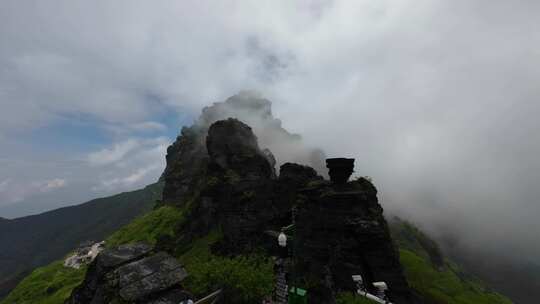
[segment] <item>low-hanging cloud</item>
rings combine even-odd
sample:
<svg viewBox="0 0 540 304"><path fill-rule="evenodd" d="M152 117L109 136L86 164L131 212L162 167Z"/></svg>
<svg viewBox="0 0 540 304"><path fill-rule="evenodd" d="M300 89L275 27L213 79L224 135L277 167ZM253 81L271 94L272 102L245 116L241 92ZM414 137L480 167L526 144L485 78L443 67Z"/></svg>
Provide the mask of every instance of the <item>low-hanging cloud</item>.
<svg viewBox="0 0 540 304"><path fill-rule="evenodd" d="M0 5L0 142L4 145L60 119L90 117L113 134L109 150L133 136L137 126L161 128L143 124L170 110L195 118L202 107L225 99L243 89L255 89L274 102L274 113L289 131L301 134L308 145L323 148L329 156L356 157L356 174L372 176L380 191L383 205L387 211L413 219L441 238L450 235L460 240L462 246L503 255L540 257L540 245L537 241L540 190L536 185L540 179L540 134L538 130L540 61L540 3L536 1L322 1L234 1L220 3L201 1L161 2L95 1L88 3L70 1L38 2L7 0ZM145 167L134 161L122 174L92 171L100 181L122 181ZM0 175L0 180L8 180L26 167L12 164L18 149L14 148L9 156L13 169ZM159 176L158 169L140 180L149 182ZM50 168L44 168L40 180L55 172ZM83 168L77 165L70 172Z"/></svg>

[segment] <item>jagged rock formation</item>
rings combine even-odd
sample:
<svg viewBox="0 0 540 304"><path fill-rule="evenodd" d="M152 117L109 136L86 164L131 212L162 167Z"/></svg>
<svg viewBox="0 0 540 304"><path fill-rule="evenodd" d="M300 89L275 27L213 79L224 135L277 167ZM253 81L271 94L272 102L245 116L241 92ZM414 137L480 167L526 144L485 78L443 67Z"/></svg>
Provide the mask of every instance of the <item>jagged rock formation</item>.
<svg viewBox="0 0 540 304"><path fill-rule="evenodd" d="M140 244L124 245L102 251L89 267L87 274L83 283L73 291L71 297L64 303L69 304L84 304L88 303L97 304L103 304L116 302L123 303L168 304L176 304L191 297L188 292L183 291L179 283L188 275L176 259L164 252L154 253L151 246L139 243Z"/></svg>
<svg viewBox="0 0 540 304"><path fill-rule="evenodd" d="M185 211L185 220L177 226L175 236L165 236L158 240L157 248L178 256L196 240L215 230L221 231L222 239L211 247L214 254L235 256L263 250L270 255L276 255L278 248L276 239L269 238L268 230L278 231L296 220L296 233L291 244L295 253L294 273L300 279L296 282L309 290L311 303L333 303L336 293L356 290L352 275L361 274L368 285L376 280L383 280L390 286L389 297L396 304L412 303L409 290L377 198L377 190L367 179L346 182L353 171L353 159L329 159L328 164L333 182L324 180L312 167L291 163L281 164L279 178L275 172L276 159L270 149L261 149L256 130L236 118L219 119L223 114L237 113L255 113L271 131L259 127L264 137L275 131L287 138L292 136L281 128L279 122L272 118L268 101L259 98L254 102L242 94L205 109L193 127L182 129L182 134L167 152L167 167L163 175L165 181L163 203L178 206ZM127 247L104 252L92 263L84 283L74 291L69 303L101 303L115 297L131 303L140 303L183 292L178 284L186 275L181 266L163 252L150 256L151 248Z"/></svg>
<svg viewBox="0 0 540 304"><path fill-rule="evenodd" d="M205 161L206 166L201 169L197 179L193 179L192 183L197 185L197 193L192 193L188 200L191 202L190 219L179 229L180 239L168 248L181 248L188 244L195 238L206 234L213 229L218 228L223 232L224 238L218 247L221 253L232 254L250 250L260 245L264 236L261 232L283 213L287 218L288 207L279 208L278 204L274 204L274 191L277 183L274 170L271 163L273 156L269 151L263 151L258 147L257 139L249 126L235 119L231 118L214 123L209 129L206 141L208 157Z"/></svg>
<svg viewBox="0 0 540 304"><path fill-rule="evenodd" d="M235 119L229 119L214 123L209 130L207 138L207 147L210 158L208 166L209 179L224 181L216 184L205 199L214 202L216 207L219 221L225 237L223 243L228 249L237 248L252 248L253 240L259 239L261 230L273 216L271 200L273 171L266 155L259 149L257 140L250 127Z"/></svg>
<svg viewBox="0 0 540 304"><path fill-rule="evenodd" d="M305 278L304 284L311 287L312 297L318 300L312 303L331 303L337 290L355 291L355 285L351 277L358 274L362 275L369 291L376 294L371 282L384 281L391 287L387 295L394 303L412 303L411 294L399 261L399 256L395 249L391 239L387 223L383 216L383 210L377 200L377 190L368 180L361 178L347 183L335 183L327 182L313 183L302 190L298 207L295 250L300 258L297 267L298 275Z"/></svg>
<svg viewBox="0 0 540 304"><path fill-rule="evenodd" d="M211 125L216 121L231 118L237 118L252 127L263 152L270 162L272 171L275 170L276 157L279 161L278 165L288 162L296 162L309 165L325 175L324 164L324 153L320 150L306 147L299 135L290 133L281 126L281 121L273 117L271 110L271 102L251 92L242 92L229 98L223 102L218 102L209 107L204 108L201 115L192 126L182 128L181 134L172 145L168 148L166 157L167 165L161 179L166 181L162 199L167 203L180 205L187 197L191 196L190 189L194 189L200 173L206 166L208 155L206 147L206 136ZM274 155L268 154L270 150Z"/></svg>
<svg viewBox="0 0 540 304"><path fill-rule="evenodd" d="M267 152L261 151L251 128L238 120L231 118L216 122L209 128L206 143L208 153L200 171L191 182L197 186L189 198L190 204L189 218L179 229L180 238L172 243L161 245L169 249L184 248L193 240L215 229L222 230L223 240L213 248L215 254L236 255L263 248L273 255L276 251L276 240L268 238L264 232L268 230L278 230L292 222L292 209L297 210L295 251L299 261L297 271L311 294L310 303L332 303L336 292L356 290L351 276L360 273L368 284L378 280L386 281L390 287L389 297L396 303L412 303L410 292L405 279L380 206L377 200L377 189L367 180L362 178L352 182L346 182L352 171L352 159L334 159L328 161L335 182L325 181L311 167L290 163L281 166L279 178L275 179Z"/></svg>

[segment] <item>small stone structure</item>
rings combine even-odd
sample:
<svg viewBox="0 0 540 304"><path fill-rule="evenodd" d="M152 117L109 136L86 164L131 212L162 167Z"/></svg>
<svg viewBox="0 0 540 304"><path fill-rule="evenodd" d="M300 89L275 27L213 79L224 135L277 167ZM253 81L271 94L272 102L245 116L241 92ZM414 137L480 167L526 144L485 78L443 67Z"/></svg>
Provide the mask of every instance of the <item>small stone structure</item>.
<svg viewBox="0 0 540 304"><path fill-rule="evenodd" d="M77 269L80 269L81 266L91 263L102 250L104 249L105 241L94 243L90 242L86 242L82 244L77 248L75 253L65 259L64 264L65 267L69 267Z"/></svg>

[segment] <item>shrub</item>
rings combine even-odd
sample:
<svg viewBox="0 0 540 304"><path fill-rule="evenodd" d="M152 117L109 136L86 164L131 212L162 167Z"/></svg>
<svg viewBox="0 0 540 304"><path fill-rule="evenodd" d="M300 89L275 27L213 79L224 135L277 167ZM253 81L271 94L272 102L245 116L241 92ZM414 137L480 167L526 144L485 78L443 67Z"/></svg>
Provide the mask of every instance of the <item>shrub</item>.
<svg viewBox="0 0 540 304"><path fill-rule="evenodd" d="M191 249L182 255L180 258L189 274L189 276L184 283L187 288L198 296L203 296L211 292L220 288L224 288L224 295L228 302L235 303L257 303L272 292L274 280L273 273L273 263L271 259L261 254L255 254L247 256L225 257L213 255L210 251L210 245L217 241L221 236L218 232L214 232L204 238L196 241Z"/></svg>

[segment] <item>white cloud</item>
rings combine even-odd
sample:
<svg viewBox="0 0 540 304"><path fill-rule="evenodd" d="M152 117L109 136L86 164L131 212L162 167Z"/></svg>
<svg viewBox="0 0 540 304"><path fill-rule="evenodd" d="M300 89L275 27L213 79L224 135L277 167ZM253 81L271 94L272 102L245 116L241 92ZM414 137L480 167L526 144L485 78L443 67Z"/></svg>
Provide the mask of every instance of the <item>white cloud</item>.
<svg viewBox="0 0 540 304"><path fill-rule="evenodd" d="M7 205L18 202L30 197L43 193L47 193L55 191L66 186L66 179L54 178L53 179L34 181L8 179L0 183L0 205Z"/></svg>
<svg viewBox="0 0 540 304"><path fill-rule="evenodd" d="M168 128L166 126L160 123L153 121L147 121L145 122L137 123L129 126L129 128L135 131L145 132L154 131L164 131Z"/></svg>
<svg viewBox="0 0 540 304"><path fill-rule="evenodd" d="M163 137L149 139L133 138L125 142L117 143L112 146L90 154L94 160L92 164L98 166L99 171L97 174L99 182L92 187L92 191L104 191L108 192L129 190L155 182L165 167L165 161L164 156L166 152L166 148L170 144L168 139ZM94 161L98 159L108 161Z"/></svg>
<svg viewBox="0 0 540 304"><path fill-rule="evenodd" d="M529 248L540 256L540 245L528 231L540 231L538 196L540 140L538 131L540 59L540 1L528 1L347 0L339 1L228 1L224 3L201 1L165 1L155 2L111 1L35 3L17 0L0 1L0 136L16 138L22 130L45 126L59 117L90 117L108 126L119 126L112 137L115 144L86 156L84 164L68 165L56 160L64 171L87 181L116 181L117 188L139 178L136 172L154 162L163 165L166 143L142 144L135 133L160 128L157 117L170 109L193 116L203 105L226 98L242 89L257 89L274 102L274 112L289 130L300 133L314 146L322 146L332 155L356 156L358 174L373 176L379 186L385 210L400 211L433 228L445 224L471 243L483 238L489 244L501 244L501 248ZM29 176L26 180L42 180L55 175L59 167L42 168L39 178ZM156 169L133 184L148 182L160 175ZM500 221L513 218L504 224L508 233L495 234ZM462 215L459 219L444 216L455 209ZM13 176L21 174L23 166L11 170ZM28 150L21 149L11 153L15 156Z"/></svg>
<svg viewBox="0 0 540 304"><path fill-rule="evenodd" d="M56 189L64 187L66 184L66 180L64 179L55 178L38 184L38 187L40 191L45 192L51 191Z"/></svg>
<svg viewBox="0 0 540 304"><path fill-rule="evenodd" d="M124 138L128 136L138 135L145 134L149 135L154 134L158 134L167 131L167 126L161 123L154 121L145 121L140 123L118 124L108 124L103 127L108 131L116 137L120 138Z"/></svg>
<svg viewBox="0 0 540 304"><path fill-rule="evenodd" d="M136 186L140 186L145 185L148 181L148 177L150 176L155 178L156 174L162 173L163 168L158 164L136 170L127 176L117 177L100 181L98 185L91 187L93 191L116 191L128 189L132 189ZM141 183L143 180L145 183Z"/></svg>
<svg viewBox="0 0 540 304"><path fill-rule="evenodd" d="M7 189L10 182L10 179L7 179L0 182L0 192L3 192L7 190L5 189Z"/></svg>
<svg viewBox="0 0 540 304"><path fill-rule="evenodd" d="M111 147L102 149L98 151L92 152L87 156L87 161L92 165L96 165L100 166L102 165L106 165L120 161L130 152L136 148L139 143L136 139L129 139L128 140L115 144Z"/></svg>

